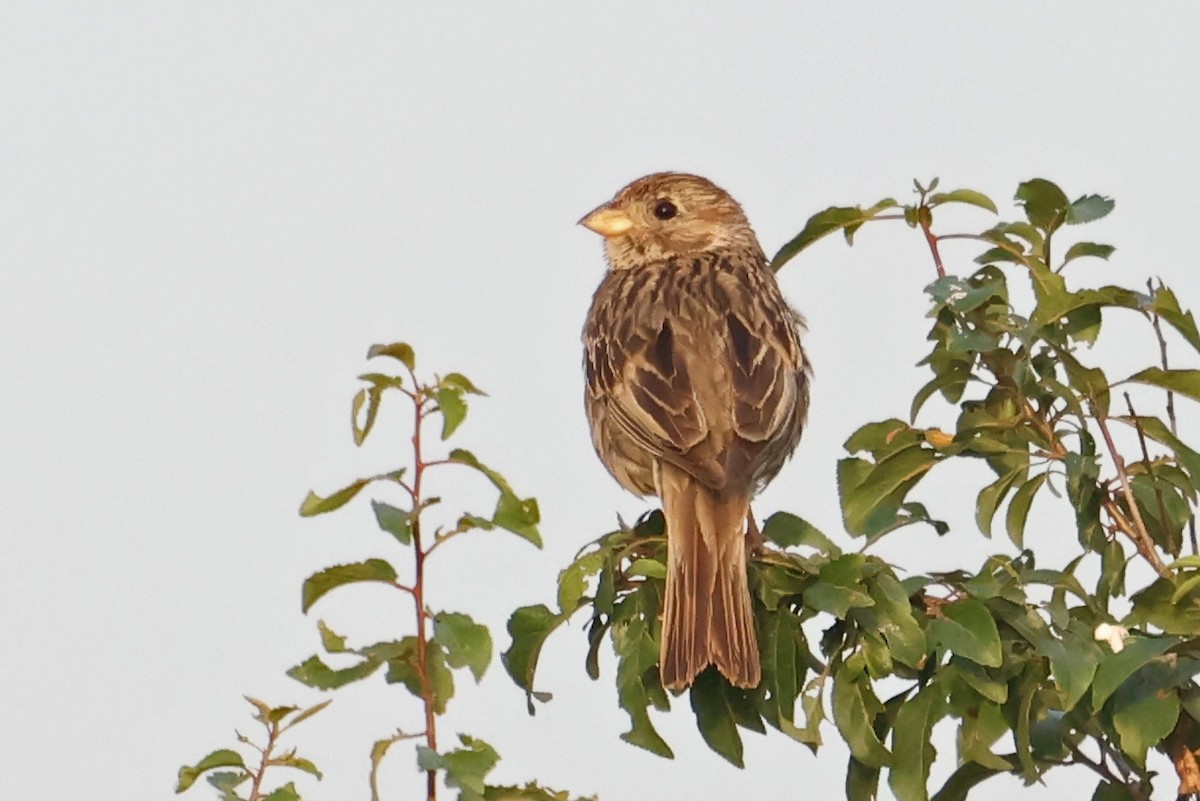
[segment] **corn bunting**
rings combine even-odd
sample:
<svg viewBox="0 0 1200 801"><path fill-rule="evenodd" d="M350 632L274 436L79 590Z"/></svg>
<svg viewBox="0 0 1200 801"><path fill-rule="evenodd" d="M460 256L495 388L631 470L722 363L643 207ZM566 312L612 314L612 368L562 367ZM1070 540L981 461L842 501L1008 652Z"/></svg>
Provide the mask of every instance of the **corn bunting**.
<svg viewBox="0 0 1200 801"><path fill-rule="evenodd" d="M736 687L755 687L762 674L747 575L746 525L756 532L749 508L751 498L776 475L800 439L808 402L809 369L800 343L801 319L786 303L743 210L727 193L702 177L662 172L636 180L579 222L604 237L609 270L595 293L584 330L587 413L595 449L610 473L629 492L660 497L667 524L668 555L659 670L665 688L684 689L711 663Z"/></svg>

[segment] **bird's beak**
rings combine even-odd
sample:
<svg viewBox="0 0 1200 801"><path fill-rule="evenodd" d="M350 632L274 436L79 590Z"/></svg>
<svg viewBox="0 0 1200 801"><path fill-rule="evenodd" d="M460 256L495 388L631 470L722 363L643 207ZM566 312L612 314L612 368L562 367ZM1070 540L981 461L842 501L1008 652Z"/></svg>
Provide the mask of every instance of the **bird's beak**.
<svg viewBox="0 0 1200 801"><path fill-rule="evenodd" d="M628 231L633 226L633 222L625 212L606 204L599 207L583 217L579 222L579 224L607 238L616 237Z"/></svg>

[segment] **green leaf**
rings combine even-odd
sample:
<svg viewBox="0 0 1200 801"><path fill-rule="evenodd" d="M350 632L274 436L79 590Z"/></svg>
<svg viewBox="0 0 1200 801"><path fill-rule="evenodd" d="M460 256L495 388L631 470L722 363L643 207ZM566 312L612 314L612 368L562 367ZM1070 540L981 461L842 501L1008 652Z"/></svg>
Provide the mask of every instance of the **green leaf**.
<svg viewBox="0 0 1200 801"><path fill-rule="evenodd" d="M411 544L411 512L372 499L372 507L378 524L381 529L393 535L397 541L406 546Z"/></svg>
<svg viewBox="0 0 1200 801"><path fill-rule="evenodd" d="M543 544L536 526L541 518L537 502L534 498L522 499L517 496L505 478L498 472L483 464L469 451L462 449L453 449L448 456L448 460L471 467L481 473L499 490L500 496L491 522L518 535L540 548Z"/></svg>
<svg viewBox="0 0 1200 801"><path fill-rule="evenodd" d="M926 637L912 610L908 595L899 581L890 573L880 572L868 580L869 591L879 613L878 633L884 637L894 657L911 668L920 669L924 664L926 657Z"/></svg>
<svg viewBox="0 0 1200 801"><path fill-rule="evenodd" d="M1161 637L1131 637L1119 653L1111 653L1106 649L1102 649L1103 657L1095 676L1092 686L1092 708L1099 710L1118 687L1136 671L1151 660L1178 644L1181 640L1175 636Z"/></svg>
<svg viewBox="0 0 1200 801"><path fill-rule="evenodd" d="M492 639L486 627L473 621L469 616L461 613L441 612L434 616L434 639L446 649L446 662L453 668L469 667L477 683L480 681L490 662L492 654Z"/></svg>
<svg viewBox="0 0 1200 801"><path fill-rule="evenodd" d="M879 767L892 764L892 756L874 731L875 716L883 712L883 707L860 670L856 670L846 662L834 676L832 699L832 712L835 723L855 759L870 767Z"/></svg>
<svg viewBox="0 0 1200 801"><path fill-rule="evenodd" d="M1200 370L1188 369L1178 369L1166 370L1156 367L1152 367L1141 371L1117 383L1133 382L1147 384L1181 394L1194 400L1200 400Z"/></svg>
<svg viewBox="0 0 1200 801"><path fill-rule="evenodd" d="M937 753L930 740L933 726L943 715L944 700L942 691L936 682L926 686L901 706L897 714L892 734L892 751L894 763L889 773L889 786L899 801L924 801L928 798L927 785L931 765Z"/></svg>
<svg viewBox="0 0 1200 801"><path fill-rule="evenodd" d="M1119 736L1122 750L1139 765L1144 765L1148 749L1159 744L1174 728L1180 712L1180 701L1178 693L1174 687L1168 686L1171 669L1164 665L1150 665L1160 670L1147 669L1138 672L1116 690L1112 699L1113 723Z"/></svg>
<svg viewBox="0 0 1200 801"><path fill-rule="evenodd" d="M982 489L977 497L976 506L976 522L982 533L989 537L991 536L991 524L998 507L1011 489L1014 483L1022 480L1027 469L1023 466L1010 471Z"/></svg>
<svg viewBox="0 0 1200 801"><path fill-rule="evenodd" d="M690 690L691 707L696 717L697 726L705 742L712 750L737 767L743 769L743 744L735 722L734 715L724 691L724 682L714 670L710 668L699 675Z"/></svg>
<svg viewBox="0 0 1200 801"><path fill-rule="evenodd" d="M1037 492L1047 480L1049 473L1041 473L1026 481L1014 494L1007 511L1006 520L1006 528L1010 539L1018 549L1024 550L1024 530L1032 502Z"/></svg>
<svg viewBox="0 0 1200 801"><path fill-rule="evenodd" d="M351 419L353 436L355 444L361 446L372 429L376 420L382 393L382 387L374 386L368 389L360 389L353 398ZM362 423L359 423L359 416L364 404L368 399L366 415Z"/></svg>
<svg viewBox="0 0 1200 801"><path fill-rule="evenodd" d="M300 801L300 796L292 782L277 788L266 795L261 797L263 801Z"/></svg>
<svg viewBox="0 0 1200 801"><path fill-rule="evenodd" d="M481 390L463 374L456 372L452 372L441 378L439 384L440 386L454 388L468 394L484 396L488 394Z"/></svg>
<svg viewBox="0 0 1200 801"><path fill-rule="evenodd" d="M1067 212L1066 223L1071 224L1079 224L1091 222L1102 218L1111 212L1116 202L1109 198L1098 195L1086 195L1079 198L1072 203Z"/></svg>
<svg viewBox="0 0 1200 801"><path fill-rule="evenodd" d="M984 604L974 599L966 599L945 605L942 610L944 616L933 620L930 627L938 644L955 653L986 667L999 667L1002 663L1002 653L998 631L993 617Z"/></svg>
<svg viewBox="0 0 1200 801"><path fill-rule="evenodd" d="M947 203L963 203L975 206L997 214L998 210L994 202L984 194L970 189L959 189L948 192L933 194L928 198L931 206Z"/></svg>
<svg viewBox="0 0 1200 801"><path fill-rule="evenodd" d="M380 356L386 356L398 360L407 366L410 371L415 370L415 354L413 348L406 343L394 343L390 344L376 344L371 346L367 355L368 359Z"/></svg>
<svg viewBox="0 0 1200 801"><path fill-rule="evenodd" d="M1065 222L1070 204L1065 194L1056 184L1047 180L1035 178L1020 184L1014 199L1024 206L1026 216L1031 224L1044 231L1051 232Z"/></svg>
<svg viewBox="0 0 1200 801"><path fill-rule="evenodd" d="M522 499L510 494L501 494L492 521L496 525L513 533L541 549L543 543L537 525L540 521L540 510L535 498Z"/></svg>
<svg viewBox="0 0 1200 801"><path fill-rule="evenodd" d="M336 588L351 583L369 582L394 583L397 577L396 571L387 561L380 559L369 559L364 562L333 566L314 574L305 580L302 589L302 611L306 613L323 595Z"/></svg>
<svg viewBox="0 0 1200 801"><path fill-rule="evenodd" d="M1105 244L1100 244L1088 242L1078 242L1069 247L1064 257L1063 262L1064 265L1078 258L1085 257L1094 257L1107 260L1115 250L1113 246Z"/></svg>
<svg viewBox="0 0 1200 801"><path fill-rule="evenodd" d="M225 767L234 767L246 770L243 758L237 752L227 749L221 749L209 753L194 765L180 767L175 792L180 793L190 788L202 774L210 770Z"/></svg>
<svg viewBox="0 0 1200 801"><path fill-rule="evenodd" d="M785 548L800 546L810 547L834 557L841 555L841 550L825 535L809 522L795 515L784 512L776 512L765 521L761 533L766 540Z"/></svg>
<svg viewBox="0 0 1200 801"><path fill-rule="evenodd" d="M314 763L307 759L297 756L293 752L274 758L274 764L297 769L314 776L318 779L323 779L323 774Z"/></svg>
<svg viewBox="0 0 1200 801"><path fill-rule="evenodd" d="M867 209L859 207L830 207L811 216L799 233L779 250L771 261L771 269L777 272L797 254L818 240L831 233L841 230L853 231L885 209L896 207L898 204L893 199L886 199Z"/></svg>
<svg viewBox="0 0 1200 801"><path fill-rule="evenodd" d="M355 665L341 669L330 668L318 656L313 656L287 671L288 676L308 686L322 690L336 689L368 677L380 667L382 660L374 659L367 659Z"/></svg>
<svg viewBox="0 0 1200 801"><path fill-rule="evenodd" d="M447 387L438 389L434 394L439 410L443 418L443 426L441 438L444 442L454 433L465 418L467 413L467 407L462 397L462 390Z"/></svg>
<svg viewBox="0 0 1200 801"><path fill-rule="evenodd" d="M289 721L286 728L291 728L320 712L332 703L332 699L318 703L302 711Z"/></svg>
<svg viewBox="0 0 1200 801"><path fill-rule="evenodd" d="M464 747L440 755L441 766L446 772L446 785L450 788L461 788L475 794L472 798L482 798L485 791L485 777L495 766L499 760L499 756L493 747L484 741L461 733L459 737Z"/></svg>
<svg viewBox="0 0 1200 801"><path fill-rule="evenodd" d="M1037 644L1038 651L1049 658L1052 673L1055 684L1063 694L1063 711L1071 711L1090 687L1103 656L1102 651L1088 633L1071 628L1062 642L1048 637Z"/></svg>
<svg viewBox="0 0 1200 801"><path fill-rule="evenodd" d="M1200 351L1200 333L1197 329L1197 324L1191 312L1183 312L1174 291L1161 284L1154 292L1152 299L1147 311L1159 317L1170 324L1195 350Z"/></svg>
<svg viewBox="0 0 1200 801"><path fill-rule="evenodd" d="M370 483L370 479L361 479L325 498L321 497L310 491L304 499L300 508L300 516L309 517L335 510L343 506L358 494L361 489Z"/></svg>
<svg viewBox="0 0 1200 801"><path fill-rule="evenodd" d="M443 714L454 694L453 675L447 665L445 650L436 641L427 643L425 649L425 677L428 682L433 712L439 715ZM389 656L387 672L385 678L388 684L403 684L417 699L426 697L419 666L417 639L413 636L406 636L399 642L403 647L402 652Z"/></svg>
<svg viewBox="0 0 1200 801"><path fill-rule="evenodd" d="M569 615L578 609L586 591L588 578L595 575L604 567L607 556L605 550L593 550L581 555L570 565L560 572L558 580L558 601L560 612L564 615Z"/></svg>
<svg viewBox="0 0 1200 801"><path fill-rule="evenodd" d="M932 801L965 801L970 791L979 784L988 779L1007 771L983 766L976 762L967 762L956 769L946 781L940 790L933 796Z"/></svg>
<svg viewBox="0 0 1200 801"><path fill-rule="evenodd" d="M666 566L661 562L654 559L640 558L633 561L625 572L626 577L633 577L640 576L665 580L666 576Z"/></svg>
<svg viewBox="0 0 1200 801"><path fill-rule="evenodd" d="M937 461L936 451L914 444L893 453L873 464L865 460L853 457L841 459L838 464L838 486L846 528L851 534L869 536L893 522L897 511L911 489Z"/></svg>
<svg viewBox="0 0 1200 801"><path fill-rule="evenodd" d="M539 656L546 639L552 631L566 621L567 615L556 614L544 605L520 607L511 614L506 627L512 639L512 645L501 655L502 662L511 679L526 692L528 713L534 714L533 698L538 696L533 687L533 682ZM543 694L546 699L550 696Z"/></svg>
<svg viewBox="0 0 1200 801"><path fill-rule="evenodd" d="M869 607L874 605L874 600L861 589L848 587L830 583L823 581L819 581L807 588L804 593L805 605L817 610L829 613L840 619L844 619L851 608Z"/></svg>

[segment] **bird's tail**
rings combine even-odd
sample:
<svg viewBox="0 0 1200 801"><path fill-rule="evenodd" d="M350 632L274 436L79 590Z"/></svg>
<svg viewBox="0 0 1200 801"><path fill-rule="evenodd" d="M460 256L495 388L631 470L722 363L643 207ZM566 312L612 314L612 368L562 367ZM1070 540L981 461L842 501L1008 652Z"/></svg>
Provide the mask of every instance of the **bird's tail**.
<svg viewBox="0 0 1200 801"><path fill-rule="evenodd" d="M713 663L732 685L747 688L758 686L762 673L748 585L744 525L749 509L749 495L712 491L684 470L664 463L659 476L668 538L667 574L660 656L660 674L665 688L682 689L690 685L701 671Z"/></svg>

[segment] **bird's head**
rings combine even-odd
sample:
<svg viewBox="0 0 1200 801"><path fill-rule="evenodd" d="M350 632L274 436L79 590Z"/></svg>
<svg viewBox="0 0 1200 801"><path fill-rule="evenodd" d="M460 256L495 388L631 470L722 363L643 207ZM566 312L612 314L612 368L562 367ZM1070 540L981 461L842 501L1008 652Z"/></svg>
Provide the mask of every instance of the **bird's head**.
<svg viewBox="0 0 1200 801"><path fill-rule="evenodd" d="M745 215L738 203L723 190L700 176L677 173L657 173L640 178L621 189L612 200L598 207L578 222L604 237L608 260L613 270L628 269L663 261L672 257L685 257L719 250L752 248L761 249Z"/></svg>

